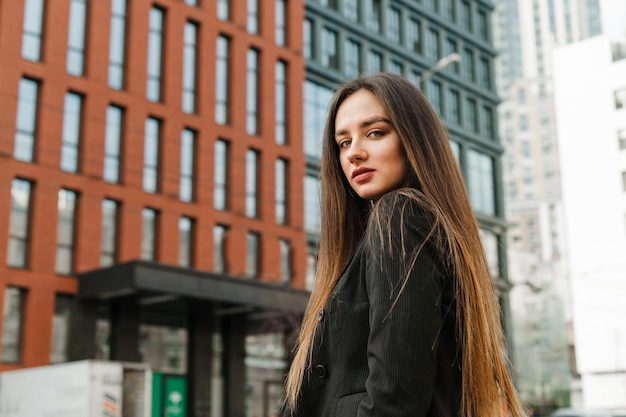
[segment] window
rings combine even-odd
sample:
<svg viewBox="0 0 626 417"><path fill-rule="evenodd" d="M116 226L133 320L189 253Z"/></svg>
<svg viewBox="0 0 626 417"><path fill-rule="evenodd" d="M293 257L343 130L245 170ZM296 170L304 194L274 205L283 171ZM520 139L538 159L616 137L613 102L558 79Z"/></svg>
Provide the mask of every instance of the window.
<svg viewBox="0 0 626 417"><path fill-rule="evenodd" d="M111 5L110 39L109 46L109 62L108 83L109 87L116 89L122 89L124 85L125 47L126 25L126 0L112 0Z"/></svg>
<svg viewBox="0 0 626 417"><path fill-rule="evenodd" d="M185 0L185 3L188 5L194 7L192 6L197 6L198 4L197 0Z"/></svg>
<svg viewBox="0 0 626 417"><path fill-rule="evenodd" d="M23 327L26 292L24 289L9 286L5 288L4 295L4 300L2 336L2 363L19 363L22 358L22 349Z"/></svg>
<svg viewBox="0 0 626 417"><path fill-rule="evenodd" d="M326 6L336 11L337 7L338 0L319 0L319 1L322 6Z"/></svg>
<svg viewBox="0 0 626 417"><path fill-rule="evenodd" d="M247 278L254 278L258 277L260 269L260 235L255 232L248 232L246 242L247 240L246 257L246 268L245 273Z"/></svg>
<svg viewBox="0 0 626 417"><path fill-rule="evenodd" d="M434 61L438 60L440 56L439 41L439 34L437 30L433 28L430 28L427 33L426 44L426 56L429 60Z"/></svg>
<svg viewBox="0 0 626 417"><path fill-rule="evenodd" d="M309 19L305 19L303 23L303 55L305 59L309 60L313 58L312 51L313 53L313 46L312 42L313 36L313 22Z"/></svg>
<svg viewBox="0 0 626 417"><path fill-rule="evenodd" d="M216 140L214 147L214 208L218 210L224 210L228 208L227 189L228 191L228 143L223 140Z"/></svg>
<svg viewBox="0 0 626 417"><path fill-rule="evenodd" d="M86 36L85 30L86 26L86 13L87 9L86 0L70 0L69 22L68 35L68 45L66 69L69 74L79 76L83 75L84 71L85 40Z"/></svg>
<svg viewBox="0 0 626 417"><path fill-rule="evenodd" d="M491 89L491 74L490 63L487 58L480 58L480 76L479 78L480 86L485 88L489 90Z"/></svg>
<svg viewBox="0 0 626 417"><path fill-rule="evenodd" d="M111 183L120 183L120 177L121 151L124 109L110 104L107 109L106 118L104 156L103 177L104 181Z"/></svg>
<svg viewBox="0 0 626 417"><path fill-rule="evenodd" d="M482 130L485 134L487 138L494 140L495 139L494 122L494 118L493 111L491 107L484 106L482 113Z"/></svg>
<svg viewBox="0 0 626 417"><path fill-rule="evenodd" d="M286 46L286 31L287 17L286 0L275 0L275 41L277 45L282 46Z"/></svg>
<svg viewBox="0 0 626 417"><path fill-rule="evenodd" d="M307 174L304 178L304 218L305 230L310 233L319 234L321 225L320 198L320 182L319 177Z"/></svg>
<svg viewBox="0 0 626 417"><path fill-rule="evenodd" d="M163 49L164 11L157 7L152 7L149 16L149 31L148 40L147 63L147 84L146 91L148 100L156 102L161 101L162 97L161 87L162 81L162 67L163 61L162 57Z"/></svg>
<svg viewBox="0 0 626 417"><path fill-rule="evenodd" d="M360 44L350 39L347 39L345 46L345 73L348 77L353 78L359 75L360 71Z"/></svg>
<svg viewBox="0 0 626 417"><path fill-rule="evenodd" d="M228 226L218 224L213 227L213 238L214 248L213 252L214 256L214 265L213 270L217 273L227 273L226 248L226 242L228 230Z"/></svg>
<svg viewBox="0 0 626 417"><path fill-rule="evenodd" d="M229 38L220 35L217 40L216 81L216 96L215 119L218 124L224 125L228 123L228 112L229 90L228 85L229 63Z"/></svg>
<svg viewBox="0 0 626 417"><path fill-rule="evenodd" d="M52 332L50 356L50 363L54 364L68 361L67 350L71 313L71 307L74 301L74 296L63 294L55 294L55 303L54 314L52 318Z"/></svg>
<svg viewBox="0 0 626 417"><path fill-rule="evenodd" d="M229 4L230 0L217 0L217 18L223 21L228 21L229 19Z"/></svg>
<svg viewBox="0 0 626 417"><path fill-rule="evenodd" d="M181 134L180 174L179 191L179 197L181 201L190 202L194 200L195 196L195 166L196 132L190 129L184 129Z"/></svg>
<svg viewBox="0 0 626 417"><path fill-rule="evenodd" d="M41 57L41 45L43 30L43 18L44 0L25 0L24 5L24 15L22 41L22 49L21 53L23 58L33 61L40 61Z"/></svg>
<svg viewBox="0 0 626 417"><path fill-rule="evenodd" d="M287 69L287 64L283 61L277 61L275 65L275 140L277 144L283 145L287 143L287 131L286 127L287 121L287 77L286 73Z"/></svg>
<svg viewBox="0 0 626 417"><path fill-rule="evenodd" d="M429 83L428 93L428 97L431 104L440 116L443 114L441 97L442 93L442 86L440 82L433 80L432 79Z"/></svg>
<svg viewBox="0 0 626 417"><path fill-rule="evenodd" d="M456 39L451 38L447 38L445 45L445 56L450 55L454 53L458 53L458 48ZM458 74L460 69L460 65L458 61L449 65L444 71L452 72Z"/></svg>
<svg viewBox="0 0 626 417"><path fill-rule="evenodd" d="M366 30L374 32L380 32L381 8L381 0L365 0L366 24Z"/></svg>
<svg viewBox="0 0 626 417"><path fill-rule="evenodd" d="M465 124L467 128L474 132L478 132L479 130L478 117L476 100L472 99L467 99L466 102L465 120Z"/></svg>
<svg viewBox="0 0 626 417"><path fill-rule="evenodd" d="M152 261L156 260L157 254L159 212L157 210L150 208L144 208L142 211L142 229L141 252L141 259L144 260Z"/></svg>
<svg viewBox="0 0 626 417"><path fill-rule="evenodd" d="M617 134L618 137L619 149L622 150L626 149L626 128L622 129L620 129Z"/></svg>
<svg viewBox="0 0 626 417"><path fill-rule="evenodd" d="M275 167L275 207L276 223L283 225L287 223L287 206L288 184L288 162L284 159L280 158L276 160Z"/></svg>
<svg viewBox="0 0 626 417"><path fill-rule="evenodd" d="M145 124L144 151L143 184L143 191L150 193L155 193L159 191L159 185L160 177L159 173L160 147L160 124L161 122L157 119L151 117L147 119Z"/></svg>
<svg viewBox="0 0 626 417"><path fill-rule="evenodd" d="M13 179L11 187L11 209L9 229L9 236L7 256L7 264L9 267L26 268L28 264L28 260L30 239L30 224L32 192L33 186L31 182L21 179Z"/></svg>
<svg viewBox="0 0 626 417"><path fill-rule="evenodd" d="M367 71L370 73L376 73L382 71L382 54L376 51L369 50L367 56Z"/></svg>
<svg viewBox="0 0 626 417"><path fill-rule="evenodd" d="M518 104L523 105L527 104L526 103L526 94L525 89L521 88L518 91L517 98Z"/></svg>
<svg viewBox="0 0 626 417"><path fill-rule="evenodd" d="M189 217L184 216L179 219L179 265L185 267L193 267L194 256L195 220Z"/></svg>
<svg viewBox="0 0 626 417"><path fill-rule="evenodd" d="M458 91L454 90L448 90L446 100L446 114L448 121L455 124L459 124L461 119L460 110L460 95Z"/></svg>
<svg viewBox="0 0 626 417"><path fill-rule="evenodd" d="M119 202L109 199L105 199L102 203L102 231L101 240L100 265L104 267L113 265L117 258L118 242L119 212Z"/></svg>
<svg viewBox="0 0 626 417"><path fill-rule="evenodd" d="M259 180L258 175L259 155L257 151L249 149L246 154L246 216L253 218L258 216L258 186Z"/></svg>
<svg viewBox="0 0 626 417"><path fill-rule="evenodd" d="M289 283L292 277L291 252L291 246L289 240L285 239L279 239L280 253L280 283Z"/></svg>
<svg viewBox="0 0 626 417"><path fill-rule="evenodd" d="M186 22L184 29L183 66L182 93L182 110L186 113L195 113L196 109L196 72L197 50L197 39L198 25L192 22Z"/></svg>
<svg viewBox="0 0 626 417"><path fill-rule="evenodd" d="M326 110L332 96L332 90L324 86L305 80L304 87L304 101L303 112L304 134L304 151L307 156L321 158L322 139L326 116Z"/></svg>
<svg viewBox="0 0 626 417"><path fill-rule="evenodd" d="M359 11L359 0L343 0L343 14L347 20L354 23L358 21Z"/></svg>
<svg viewBox="0 0 626 417"><path fill-rule="evenodd" d="M79 171L78 167L80 146L81 126L82 100L82 96L76 93L68 92L65 96L62 138L61 157L60 166L63 171L75 173Z"/></svg>
<svg viewBox="0 0 626 417"><path fill-rule="evenodd" d="M258 122L258 80L259 52L255 49L249 49L247 53L247 74L246 87L247 91L246 98L246 130L249 135L254 135L259 133Z"/></svg>
<svg viewBox="0 0 626 417"><path fill-rule="evenodd" d="M471 6L469 1L462 1L461 3L460 18L461 28L467 31L471 32L472 28L472 23Z"/></svg>
<svg viewBox="0 0 626 417"><path fill-rule="evenodd" d="M394 59L389 62L389 69L388 67L389 72L401 75L403 74L403 66L402 62Z"/></svg>
<svg viewBox="0 0 626 417"><path fill-rule="evenodd" d="M523 114L519 115L519 129L522 131L527 131L528 129L528 118L526 114Z"/></svg>
<svg viewBox="0 0 626 417"><path fill-rule="evenodd" d="M468 191L473 208L478 212L487 215L495 215L495 194L494 171L494 161L491 157L474 150L470 149L467 152L467 165Z"/></svg>
<svg viewBox="0 0 626 417"><path fill-rule="evenodd" d="M478 13L478 34L483 40L488 41L489 39L489 25L488 16L487 12L483 11L484 10L479 10Z"/></svg>
<svg viewBox="0 0 626 417"><path fill-rule="evenodd" d="M254 34L258 34L258 26L259 18L258 14L259 10L258 5L258 0L247 0L247 29L248 33Z"/></svg>
<svg viewBox="0 0 626 417"><path fill-rule="evenodd" d="M389 41L395 44L400 44L400 35L401 31L400 24L400 11L395 8L389 8L387 12L387 25L386 30Z"/></svg>
<svg viewBox="0 0 626 417"><path fill-rule="evenodd" d="M461 61L463 69L463 74L465 78L474 81L475 79L474 53L471 49L465 48L463 51L463 56Z"/></svg>
<svg viewBox="0 0 626 417"><path fill-rule="evenodd" d="M322 32L321 55L321 64L326 67L336 69L338 68L338 40L337 33L333 30L327 28L323 28Z"/></svg>
<svg viewBox="0 0 626 417"><path fill-rule="evenodd" d="M57 242L55 266L55 271L57 274L68 275L72 274L74 270L74 258L75 232L78 198L78 194L74 191L66 189L61 189L58 193L58 203Z"/></svg>
<svg viewBox="0 0 626 417"><path fill-rule="evenodd" d="M420 23L417 18L411 17L408 22L407 31L406 37L407 47L409 51L421 54L421 27Z"/></svg>
<svg viewBox="0 0 626 417"><path fill-rule="evenodd" d="M620 109L626 107L626 88L625 88L615 91L614 95L615 99L615 109Z"/></svg>
<svg viewBox="0 0 626 417"><path fill-rule="evenodd" d="M36 129L37 123L38 96L39 82L28 78L21 78L19 85L16 119L16 130L14 146L14 158L21 161L30 162L34 160L34 153Z"/></svg>

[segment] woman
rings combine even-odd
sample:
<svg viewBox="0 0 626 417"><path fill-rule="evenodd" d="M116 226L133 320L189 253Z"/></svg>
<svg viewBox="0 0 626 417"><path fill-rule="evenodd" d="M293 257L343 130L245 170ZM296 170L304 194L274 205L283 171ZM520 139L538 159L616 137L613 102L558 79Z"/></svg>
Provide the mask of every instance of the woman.
<svg viewBox="0 0 626 417"><path fill-rule="evenodd" d="M301 329L299 344L287 381L285 417L347 416L478 417L501 416L506 409L512 417L526 416L508 373L498 302L462 177L440 120L419 89L398 75L380 74L360 78L340 86L331 102L324 137L321 172L321 235L316 282Z"/></svg>

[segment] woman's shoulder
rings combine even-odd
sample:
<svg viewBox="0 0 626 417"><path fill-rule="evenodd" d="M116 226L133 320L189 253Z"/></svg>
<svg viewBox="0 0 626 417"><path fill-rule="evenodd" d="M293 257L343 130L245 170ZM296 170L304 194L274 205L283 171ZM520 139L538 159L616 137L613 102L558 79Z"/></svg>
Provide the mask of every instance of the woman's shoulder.
<svg viewBox="0 0 626 417"><path fill-rule="evenodd" d="M435 221L435 215L436 211L434 206L427 196L417 189L409 188L401 188L389 192L382 196L374 205L372 213L373 217L382 216L389 218L399 216L404 219L409 218L413 220L416 218L431 224Z"/></svg>

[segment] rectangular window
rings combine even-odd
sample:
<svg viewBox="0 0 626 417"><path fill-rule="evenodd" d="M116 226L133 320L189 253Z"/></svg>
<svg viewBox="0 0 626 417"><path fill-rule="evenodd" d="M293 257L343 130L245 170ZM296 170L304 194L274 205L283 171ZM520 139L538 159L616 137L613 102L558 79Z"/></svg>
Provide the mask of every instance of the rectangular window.
<svg viewBox="0 0 626 417"><path fill-rule="evenodd" d="M259 164L259 153L255 150L249 149L246 154L246 216L249 217L254 218L258 216L258 202Z"/></svg>
<svg viewBox="0 0 626 417"><path fill-rule="evenodd" d="M492 140L495 140L494 121L494 116L493 111L490 107L484 106L482 113L482 131L485 133L486 137Z"/></svg>
<svg viewBox="0 0 626 417"><path fill-rule="evenodd" d="M421 54L422 50L421 45L421 27L420 23L417 18L411 17L408 21L406 37L407 48L411 51L416 53Z"/></svg>
<svg viewBox="0 0 626 417"><path fill-rule="evenodd" d="M389 41L395 44L399 44L400 42L401 27L400 26L400 11L395 8L389 8L387 11L387 25L386 29L387 37Z"/></svg>
<svg viewBox="0 0 626 417"><path fill-rule="evenodd" d="M247 55L246 102L246 130L249 135L254 135L259 133L258 120L258 78L259 56L259 52L255 49L252 48L248 50Z"/></svg>
<svg viewBox="0 0 626 417"><path fill-rule="evenodd" d="M366 24L367 31L368 30L376 33L380 31L381 8L381 0L365 0Z"/></svg>
<svg viewBox="0 0 626 417"><path fill-rule="evenodd" d="M189 7L190 6L194 7L198 5L198 0L185 0L185 5L186 3Z"/></svg>
<svg viewBox="0 0 626 417"><path fill-rule="evenodd" d="M382 54L376 51L369 50L367 56L367 69L369 73L376 73L382 71Z"/></svg>
<svg viewBox="0 0 626 417"><path fill-rule="evenodd" d="M287 102L288 98L287 93L287 64L283 61L277 61L275 65L275 140L277 144L282 145L287 144Z"/></svg>
<svg viewBox="0 0 626 417"><path fill-rule="evenodd" d="M16 178L12 181L11 190L11 209L9 229L9 237L7 255L7 263L9 267L22 268L26 268L28 264L30 237L31 205L33 184L25 180Z"/></svg>
<svg viewBox="0 0 626 417"><path fill-rule="evenodd" d="M78 198L78 194L74 191L66 189L61 189L58 193L58 205L57 240L55 267L56 274L68 275L72 274L74 270L74 259L75 233Z"/></svg>
<svg viewBox="0 0 626 417"><path fill-rule="evenodd" d="M389 72L401 75L403 74L403 66L402 62L394 59L389 62Z"/></svg>
<svg viewBox="0 0 626 417"><path fill-rule="evenodd" d="M461 119L460 111L461 111L460 95L458 91L454 90L448 90L446 100L446 115L448 121L455 124L459 124Z"/></svg>
<svg viewBox="0 0 626 417"><path fill-rule="evenodd" d="M305 59L309 60L313 58L312 51L313 53L313 37L312 33L313 29L313 22L309 19L305 19L303 23L303 55Z"/></svg>
<svg viewBox="0 0 626 417"><path fill-rule="evenodd" d="M142 229L141 252L141 260L153 261L156 260L158 244L158 235L159 213L157 210L150 208L144 208L142 211Z"/></svg>
<svg viewBox="0 0 626 417"><path fill-rule="evenodd" d="M489 20L487 12L483 11L484 10L479 10L478 15L478 34L483 40L488 41L489 39Z"/></svg>
<svg viewBox="0 0 626 417"><path fill-rule="evenodd" d="M194 201L195 195L195 184L196 136L196 132L190 129L184 129L181 134L180 172L179 195L181 201L189 202Z"/></svg>
<svg viewBox="0 0 626 417"><path fill-rule="evenodd" d="M156 193L159 191L160 173L160 147L161 123L158 119L150 117L146 121L145 125L144 152L143 183L143 191L150 193Z"/></svg>
<svg viewBox="0 0 626 417"><path fill-rule="evenodd" d="M615 109L620 109L626 107L626 88L615 91L614 95L615 99Z"/></svg>
<svg viewBox="0 0 626 417"><path fill-rule="evenodd" d="M280 283L287 283L291 281L292 275L292 264L291 260L292 258L291 249L291 245L288 239L279 239L280 253Z"/></svg>
<svg viewBox="0 0 626 417"><path fill-rule="evenodd" d="M479 77L480 86L490 90L491 88L491 74L490 63L487 58L481 58L480 61L480 79Z"/></svg>
<svg viewBox="0 0 626 417"><path fill-rule="evenodd" d="M494 169L494 161L492 157L471 149L467 150L467 163L468 191L472 205L477 212L486 215L495 215L495 192Z"/></svg>
<svg viewBox="0 0 626 417"><path fill-rule="evenodd" d="M179 265L185 267L192 267L194 260L194 249L195 227L195 222L192 218L183 216L179 220Z"/></svg>
<svg viewBox="0 0 626 417"><path fill-rule="evenodd" d="M473 132L478 132L479 128L478 119L477 105L475 99L466 99L465 124L468 129Z"/></svg>
<svg viewBox="0 0 626 417"><path fill-rule="evenodd" d="M218 124L224 125L228 123L228 102L229 90L228 86L229 62L229 38L220 35L217 40L216 81L216 96L215 119Z"/></svg>
<svg viewBox="0 0 626 417"><path fill-rule="evenodd" d="M332 90L327 87L306 80L304 84L304 101L303 112L304 134L304 150L306 155L315 158L320 158L322 145L321 140L326 117L326 109L332 95Z"/></svg>
<svg viewBox="0 0 626 417"><path fill-rule="evenodd" d="M620 129L617 133L618 139L619 149L622 150L626 149L626 128L624 129Z"/></svg>
<svg viewBox="0 0 626 417"><path fill-rule="evenodd" d="M246 268L245 273L247 278L254 278L258 277L260 269L260 235L255 232L247 232L246 263Z"/></svg>
<svg viewBox="0 0 626 417"><path fill-rule="evenodd" d="M337 33L333 30L327 28L323 28L322 32L321 55L321 64L328 68L338 69L338 38Z"/></svg>
<svg viewBox="0 0 626 417"><path fill-rule="evenodd" d="M348 77L352 78L356 78L360 72L361 48L359 43L347 38L345 46L345 73Z"/></svg>
<svg viewBox="0 0 626 417"><path fill-rule="evenodd" d="M308 174L304 178L304 218L305 230L310 233L319 234L321 225L320 198L320 180L315 176Z"/></svg>
<svg viewBox="0 0 626 417"><path fill-rule="evenodd" d="M465 48L463 51L463 56L461 61L463 69L463 74L465 78L474 81L475 77L474 54L472 50Z"/></svg>
<svg viewBox="0 0 626 417"><path fill-rule="evenodd" d="M21 288L9 286L5 288L4 297L4 303L2 335L2 363L19 363L22 358L22 352L24 313L26 297L26 290Z"/></svg>
<svg viewBox="0 0 626 417"><path fill-rule="evenodd" d="M434 62L438 60L440 56L439 37L439 32L434 28L430 28L427 33L426 44L426 58Z"/></svg>
<svg viewBox="0 0 626 417"><path fill-rule="evenodd" d="M359 13L359 0L344 0L343 3L343 9L342 7L344 17L349 21L354 23L358 21Z"/></svg>
<svg viewBox="0 0 626 417"><path fill-rule="evenodd" d="M82 103L83 99L81 95L69 91L65 96L63 122L62 141L60 167L63 171L75 173L79 171L78 163L79 161L82 111Z"/></svg>
<svg viewBox="0 0 626 417"><path fill-rule="evenodd" d="M117 89L122 89L125 83L124 74L126 47L126 0L112 0L111 5L110 39L109 44L109 55L108 84L110 88Z"/></svg>
<svg viewBox="0 0 626 417"><path fill-rule="evenodd" d="M227 267L226 252L227 254L226 248L228 228L226 225L216 224L213 229L213 238L214 248L213 252L214 256L214 265L213 270L217 273L227 273L228 269Z"/></svg>
<svg viewBox="0 0 626 417"><path fill-rule="evenodd" d="M286 39L287 11L286 0L275 0L275 41L278 46L286 46Z"/></svg>
<svg viewBox="0 0 626 417"><path fill-rule="evenodd" d="M117 259L118 243L119 217L119 204L116 200L106 199L102 203L102 230L101 239L100 262L100 266L104 267L113 265Z"/></svg>
<svg viewBox="0 0 626 417"><path fill-rule="evenodd" d="M445 19L449 22L454 23L456 20L456 11L455 4L456 0L443 0L443 15Z"/></svg>
<svg viewBox="0 0 626 417"><path fill-rule="evenodd" d="M259 18L258 14L259 14L258 0L247 0L247 29L248 33L253 34L257 34L259 27Z"/></svg>
<svg viewBox="0 0 626 417"><path fill-rule="evenodd" d="M227 142L223 140L216 140L214 147L214 208L218 210L224 210L228 208L228 201L227 197L228 185L228 157L229 151Z"/></svg>
<svg viewBox="0 0 626 417"><path fill-rule="evenodd" d="M107 109L106 119L104 153L103 176L104 181L111 183L120 183L120 178L121 154L122 144L123 125L124 109L114 105L109 105Z"/></svg>
<svg viewBox="0 0 626 417"><path fill-rule="evenodd" d="M16 117L16 129L14 145L14 158L21 161L30 162L34 160L34 151L37 122L38 96L39 84L37 81L27 78L22 78L19 84L18 99Z"/></svg>
<svg viewBox="0 0 626 417"><path fill-rule="evenodd" d="M461 4L460 14L460 18L461 28L467 31L472 31L472 23L471 6L469 1L462 1Z"/></svg>
<svg viewBox="0 0 626 417"><path fill-rule="evenodd" d="M71 307L74 301L74 296L63 294L55 294L55 302L54 315L52 319L52 332L50 356L50 362L51 364L67 362L68 360L67 352L69 329L71 316Z"/></svg>
<svg viewBox="0 0 626 417"><path fill-rule="evenodd" d="M24 17L23 24L22 45L21 56L25 59L37 62L41 60L41 45L43 30L43 22L44 0L25 0L24 5Z"/></svg>
<svg viewBox="0 0 626 417"><path fill-rule="evenodd" d="M433 107L439 115L443 115L441 98L442 94L442 84L437 81L431 80L429 84L428 93L428 97Z"/></svg>
<svg viewBox="0 0 626 417"><path fill-rule="evenodd" d="M69 22L68 35L68 45L66 69L69 74L79 76L83 75L84 71L85 42L86 34L86 23L87 7L86 0L70 0Z"/></svg>
<svg viewBox="0 0 626 417"><path fill-rule="evenodd" d="M147 99L154 102L161 101L162 97L161 87L162 85L163 46L164 26L164 10L157 7L150 8L149 21L148 47L147 54L147 84L146 89Z"/></svg>
<svg viewBox="0 0 626 417"><path fill-rule="evenodd" d="M276 160L275 167L275 211L277 223L281 225L287 224L287 206L288 184L288 162L284 159L280 158Z"/></svg>
<svg viewBox="0 0 626 417"><path fill-rule="evenodd" d="M217 0L217 18L220 20L224 21L228 21L229 20L230 10L229 6L230 0Z"/></svg>
<svg viewBox="0 0 626 417"><path fill-rule="evenodd" d="M338 4L338 0L319 0L320 4L323 6L328 7L334 10L337 10Z"/></svg>
<svg viewBox="0 0 626 417"><path fill-rule="evenodd" d="M182 110L186 113L196 113L196 71L197 53L198 25L192 22L187 22L184 27L183 67L183 72Z"/></svg>
<svg viewBox="0 0 626 417"><path fill-rule="evenodd" d="M458 52L458 48L456 39L451 38L447 38L445 45L445 56L450 55ZM460 71L460 66L458 61L452 64L448 65L446 71L451 72L458 74Z"/></svg>

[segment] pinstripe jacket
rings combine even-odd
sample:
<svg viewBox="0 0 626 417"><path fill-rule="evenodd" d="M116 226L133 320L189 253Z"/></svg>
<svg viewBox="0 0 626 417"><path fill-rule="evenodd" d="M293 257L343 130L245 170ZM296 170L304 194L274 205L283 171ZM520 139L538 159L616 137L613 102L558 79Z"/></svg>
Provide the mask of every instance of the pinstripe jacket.
<svg viewBox="0 0 626 417"><path fill-rule="evenodd" d="M327 304L318 314L318 326L312 352L311 366L306 372L296 410L284 410L284 416L307 417L457 417L460 406L461 380L460 355L455 328L456 317L453 278L447 273L441 253L434 243L438 233L428 236L433 224L432 216L416 202L404 196L390 197L393 192L383 197L380 204L393 204L389 225L392 238L389 242L374 237L370 225L335 287Z"/></svg>

